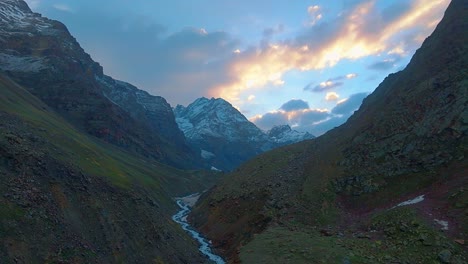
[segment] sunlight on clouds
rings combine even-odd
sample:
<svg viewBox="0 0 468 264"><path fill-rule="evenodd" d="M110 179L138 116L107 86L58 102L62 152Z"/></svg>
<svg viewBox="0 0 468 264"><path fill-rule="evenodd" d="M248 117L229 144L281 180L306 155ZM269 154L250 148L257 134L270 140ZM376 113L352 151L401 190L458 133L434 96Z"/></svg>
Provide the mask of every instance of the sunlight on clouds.
<svg viewBox="0 0 468 264"><path fill-rule="evenodd" d="M357 77L357 74L353 73L349 73L351 74L347 74L346 77L347 79L351 79Z"/></svg>
<svg viewBox="0 0 468 264"><path fill-rule="evenodd" d="M379 25L380 20L375 18L375 14L379 14L376 10L375 1L367 1L359 5L345 16L331 37L317 43L313 42L317 36L309 36L311 44L297 43L293 41L271 44L265 48L259 48L238 54L233 62L228 66L230 77L235 81L212 88L212 95L225 98L232 102L240 102L239 95L242 91L249 89L268 89L269 85L283 85L282 77L285 73L292 70L306 71L313 70L318 70L333 66L345 59L352 60L374 55L387 54L394 54L405 55L407 46L414 47L416 41L419 45L422 41L419 35L412 38L404 34L407 30L418 29L424 37L429 35L442 15L450 0L425 1L419 0L412 5L410 9L393 21L387 24ZM307 11L314 14L320 10L320 6L310 6ZM334 83L330 81L319 83L323 87L330 87ZM350 73L348 79L356 77ZM375 29L375 22L380 29Z"/></svg>
<svg viewBox="0 0 468 264"><path fill-rule="evenodd" d="M247 99L249 102L254 100L255 99L255 95L249 95Z"/></svg>
<svg viewBox="0 0 468 264"><path fill-rule="evenodd" d="M322 14L318 13L320 10L320 6L316 5L312 6L309 6L307 10L308 14L312 17L312 20L308 23L312 26L314 26L318 21L322 19Z"/></svg>
<svg viewBox="0 0 468 264"><path fill-rule="evenodd" d="M433 0L429 1L423 0L418 0L412 7L410 12L408 13L400 19L395 21L384 29L383 33L380 39L384 41L389 39L395 34L410 27L419 25L424 26L432 31L435 27L442 17L443 12L448 5L451 0ZM433 27L429 27L432 23Z"/></svg>
<svg viewBox="0 0 468 264"><path fill-rule="evenodd" d="M328 101L334 101L338 100L339 96L336 92L328 92L326 95L325 99Z"/></svg>
<svg viewBox="0 0 468 264"><path fill-rule="evenodd" d="M315 6L309 6L307 12L308 10L308 13L312 15L316 13L320 8L318 5L313 5Z"/></svg>

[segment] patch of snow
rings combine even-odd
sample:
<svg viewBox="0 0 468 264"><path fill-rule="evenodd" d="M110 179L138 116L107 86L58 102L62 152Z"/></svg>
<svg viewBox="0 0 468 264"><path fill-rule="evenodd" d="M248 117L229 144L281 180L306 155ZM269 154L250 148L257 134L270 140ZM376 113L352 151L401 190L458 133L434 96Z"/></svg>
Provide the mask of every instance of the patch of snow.
<svg viewBox="0 0 468 264"><path fill-rule="evenodd" d="M44 63L44 59L32 56L15 56L7 54L0 53L0 69L5 71L30 72L38 72L43 69L45 69L48 67Z"/></svg>
<svg viewBox="0 0 468 264"><path fill-rule="evenodd" d="M2 28L2 32L6 32L10 34L25 34L29 33L23 29L34 29L38 32L44 33L53 33L52 25L48 19L40 16L40 15L21 8L18 4L19 1L0 1L0 28Z"/></svg>
<svg viewBox="0 0 468 264"><path fill-rule="evenodd" d="M208 160L216 156L214 153L204 150L201 150L201 155L203 159Z"/></svg>
<svg viewBox="0 0 468 264"><path fill-rule="evenodd" d="M421 195L413 199L405 201L393 207L392 208L392 209L397 207L409 205L415 204L423 201L425 195Z"/></svg>
<svg viewBox="0 0 468 264"><path fill-rule="evenodd" d="M180 130L185 134L186 134L194 127L192 123L187 119L186 118L182 118L178 117L177 119L176 117L176 122Z"/></svg>
<svg viewBox="0 0 468 264"><path fill-rule="evenodd" d="M442 226L441 229L442 230L447 231L445 230L449 230L449 225L448 221L441 220L435 219L433 220L438 224Z"/></svg>
<svg viewBox="0 0 468 264"><path fill-rule="evenodd" d="M214 171L222 172L222 170L217 169L217 168L213 166L212 165L211 170Z"/></svg>

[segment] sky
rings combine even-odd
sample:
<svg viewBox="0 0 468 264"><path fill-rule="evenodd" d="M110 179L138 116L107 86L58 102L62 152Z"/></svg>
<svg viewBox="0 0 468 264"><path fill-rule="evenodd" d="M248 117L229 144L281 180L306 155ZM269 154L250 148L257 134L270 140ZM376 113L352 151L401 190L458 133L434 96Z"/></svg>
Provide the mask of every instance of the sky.
<svg viewBox="0 0 468 264"><path fill-rule="evenodd" d="M104 67L104 72L116 79L126 81L154 95L161 95L173 106L180 104L186 106L199 97L221 97L229 102L261 129L267 130L276 125L289 124L293 129L309 132L317 136L342 123L359 107L365 97L374 90L388 74L402 70L408 63L416 50L435 29L450 1L446 0L293 0L190 0L99 0L26 0L33 11L63 22L85 50Z"/></svg>

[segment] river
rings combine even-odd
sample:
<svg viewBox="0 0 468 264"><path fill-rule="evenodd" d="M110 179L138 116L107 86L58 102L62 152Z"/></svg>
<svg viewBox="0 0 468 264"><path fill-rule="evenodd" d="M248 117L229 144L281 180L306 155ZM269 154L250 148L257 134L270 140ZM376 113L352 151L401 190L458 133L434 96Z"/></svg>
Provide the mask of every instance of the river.
<svg viewBox="0 0 468 264"><path fill-rule="evenodd" d="M213 253L211 247L211 243L199 233L192 227L190 225L187 220L187 216L191 211L191 207L195 203L197 198L198 198L198 194L193 194L188 196L176 199L176 203L177 203L181 210L172 216L173 221L181 225L182 228L186 231L200 244L199 251L206 256L212 261L218 264L224 264L225 262L221 257Z"/></svg>

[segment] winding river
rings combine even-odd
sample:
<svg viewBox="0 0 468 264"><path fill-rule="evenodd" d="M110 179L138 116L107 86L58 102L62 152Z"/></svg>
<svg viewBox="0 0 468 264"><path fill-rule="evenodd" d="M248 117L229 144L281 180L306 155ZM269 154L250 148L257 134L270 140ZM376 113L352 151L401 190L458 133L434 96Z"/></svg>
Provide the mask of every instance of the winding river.
<svg viewBox="0 0 468 264"><path fill-rule="evenodd" d="M176 203L182 209L172 216L173 221L181 225L181 227L191 235L200 244L199 249L200 252L209 258L209 259L217 264L224 264L225 262L221 257L213 253L211 247L210 242L199 233L192 228L188 222L187 219L188 214L191 212L191 208L189 204L185 203L186 199L195 199L195 202L198 194L194 194L181 198L177 198Z"/></svg>

